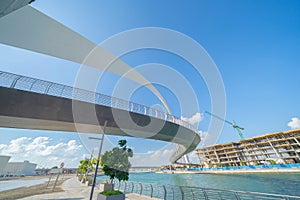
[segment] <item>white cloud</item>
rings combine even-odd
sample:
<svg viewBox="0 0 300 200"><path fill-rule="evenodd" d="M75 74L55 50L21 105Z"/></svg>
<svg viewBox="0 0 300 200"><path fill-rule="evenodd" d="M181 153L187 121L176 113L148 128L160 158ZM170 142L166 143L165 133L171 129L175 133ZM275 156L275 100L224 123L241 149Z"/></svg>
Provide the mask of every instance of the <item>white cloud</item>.
<svg viewBox="0 0 300 200"><path fill-rule="evenodd" d="M143 154L134 154L133 158L130 159L131 165L135 167L157 167L165 165L169 165L171 164L169 160L174 152L175 148L176 149L175 145L170 145L165 148L165 149L154 151L148 151L147 153ZM191 163L199 163L198 156L194 153L193 152L188 154L188 158ZM177 161L180 163L185 163L186 161L183 157Z"/></svg>
<svg viewBox="0 0 300 200"><path fill-rule="evenodd" d="M201 121L202 119L202 115L198 112L196 113L192 116L190 118L186 117L183 117L182 115L181 120L182 120L187 122L193 125Z"/></svg>
<svg viewBox="0 0 300 200"><path fill-rule="evenodd" d="M202 131L201 130L197 132L200 134L201 141L204 141L207 136L208 136L208 132Z"/></svg>
<svg viewBox="0 0 300 200"><path fill-rule="evenodd" d="M287 124L291 129L295 129L300 128L300 119L296 117L293 117L289 123Z"/></svg>
<svg viewBox="0 0 300 200"><path fill-rule="evenodd" d="M170 146L164 149L155 151L148 151L147 153L143 154L134 154L133 158L130 159L131 164L132 166L145 167L159 166L171 164L169 160L172 155L174 151L174 147L175 146L171 145Z"/></svg>
<svg viewBox="0 0 300 200"><path fill-rule="evenodd" d="M80 151L82 149L82 145L78 144L75 140L71 140L67 142L61 142L51 145L48 143L52 140L48 137L37 137L33 139L26 137L19 137L21 138L14 139L9 142L9 144L0 144L0 155L7 155L11 156L10 161L16 161L21 162L25 160L29 160L30 162L37 163L39 167L48 167L59 166L62 161L66 164L66 167L77 167L80 160L81 160Z"/></svg>

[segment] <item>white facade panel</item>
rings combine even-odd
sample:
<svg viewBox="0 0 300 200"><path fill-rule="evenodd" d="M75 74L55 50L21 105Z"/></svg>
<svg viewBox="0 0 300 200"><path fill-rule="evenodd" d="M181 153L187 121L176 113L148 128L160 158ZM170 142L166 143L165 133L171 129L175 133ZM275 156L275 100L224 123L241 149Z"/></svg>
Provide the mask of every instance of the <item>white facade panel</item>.
<svg viewBox="0 0 300 200"><path fill-rule="evenodd" d="M10 156L6 156L0 155L0 177L4 175L6 167L10 158Z"/></svg>
<svg viewBox="0 0 300 200"><path fill-rule="evenodd" d="M9 176L19 176L24 175L26 176L35 175L34 171L37 165L38 164L30 163L29 161L26 161L22 162L9 162L6 167L6 174Z"/></svg>

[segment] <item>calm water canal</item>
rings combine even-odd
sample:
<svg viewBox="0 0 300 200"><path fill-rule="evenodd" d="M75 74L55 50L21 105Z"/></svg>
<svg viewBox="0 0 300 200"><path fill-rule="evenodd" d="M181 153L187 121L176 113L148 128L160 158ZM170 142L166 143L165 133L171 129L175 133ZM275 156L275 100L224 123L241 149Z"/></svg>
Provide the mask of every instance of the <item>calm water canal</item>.
<svg viewBox="0 0 300 200"><path fill-rule="evenodd" d="M168 174L146 173L131 173L130 176L129 181L162 184L167 184L187 186L192 186L221 189L230 190L251 191L268 193L279 194L286 194L291 195L300 196L300 173L284 173L248 174L230 174L226 175L216 174ZM103 175L100 179L106 179Z"/></svg>
<svg viewBox="0 0 300 200"><path fill-rule="evenodd" d="M48 181L48 178L46 178L44 179L25 180L12 180L0 181L0 192L13 189L24 187L27 187L44 183Z"/></svg>

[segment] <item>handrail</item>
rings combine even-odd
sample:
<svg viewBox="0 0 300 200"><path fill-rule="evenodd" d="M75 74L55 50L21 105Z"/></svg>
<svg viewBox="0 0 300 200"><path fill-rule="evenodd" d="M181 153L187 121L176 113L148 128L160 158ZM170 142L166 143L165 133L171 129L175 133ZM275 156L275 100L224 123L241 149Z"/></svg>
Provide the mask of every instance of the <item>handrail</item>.
<svg viewBox="0 0 300 200"><path fill-rule="evenodd" d="M183 120L168 113L161 111L139 104L114 97L86 90L52 82L15 74L7 72L0 71L0 86L4 87L11 88L32 92L71 99L88 102L120 109L153 117L168 121L185 127L192 130L197 133L199 133L194 126Z"/></svg>
<svg viewBox="0 0 300 200"><path fill-rule="evenodd" d="M279 164L267 165L263 165L239 166L232 166L222 167L204 168L189 168L188 171L220 171L237 170L248 170L265 169L299 169L300 167L300 163L296 163L294 164Z"/></svg>
<svg viewBox="0 0 300 200"><path fill-rule="evenodd" d="M166 184L161 185L153 183L129 182L128 181L119 183L121 182L116 181L115 184L119 189L126 193L130 193L133 192L126 187L126 182L132 185L138 184L143 186L140 188L147 188L148 185L151 189L151 192L146 190L142 191L133 191L134 193L147 196L166 200L171 199L194 199L196 193L198 199L215 199L216 196L218 196L222 199L234 199L238 200L243 199L262 199L264 198L277 200L282 199L300 199L300 196L285 195L279 194L275 194L256 192L252 192L231 190L227 190L211 188L207 188L191 186L182 186ZM160 190L164 192L161 195L159 192ZM154 191L155 188L158 191ZM125 183L125 188L124 186Z"/></svg>

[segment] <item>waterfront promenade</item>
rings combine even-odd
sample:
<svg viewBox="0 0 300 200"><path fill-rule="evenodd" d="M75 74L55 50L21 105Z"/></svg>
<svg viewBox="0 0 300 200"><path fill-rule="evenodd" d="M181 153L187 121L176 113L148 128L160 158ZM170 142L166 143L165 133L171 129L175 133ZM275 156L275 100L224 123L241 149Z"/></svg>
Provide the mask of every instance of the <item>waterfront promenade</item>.
<svg viewBox="0 0 300 200"><path fill-rule="evenodd" d="M21 199L23 200L52 200L56 199L81 200L88 200L90 196L91 187L81 183L77 180L77 177L72 177L64 182L61 187L65 191L63 192L52 193L48 194L36 195L24 198ZM155 199L149 197L137 195L138 194L127 193L126 195L126 199L129 200L133 200L146 199L144 200L151 199ZM95 187L94 196L93 194L93 199L97 199L97 194L99 191L98 187Z"/></svg>

